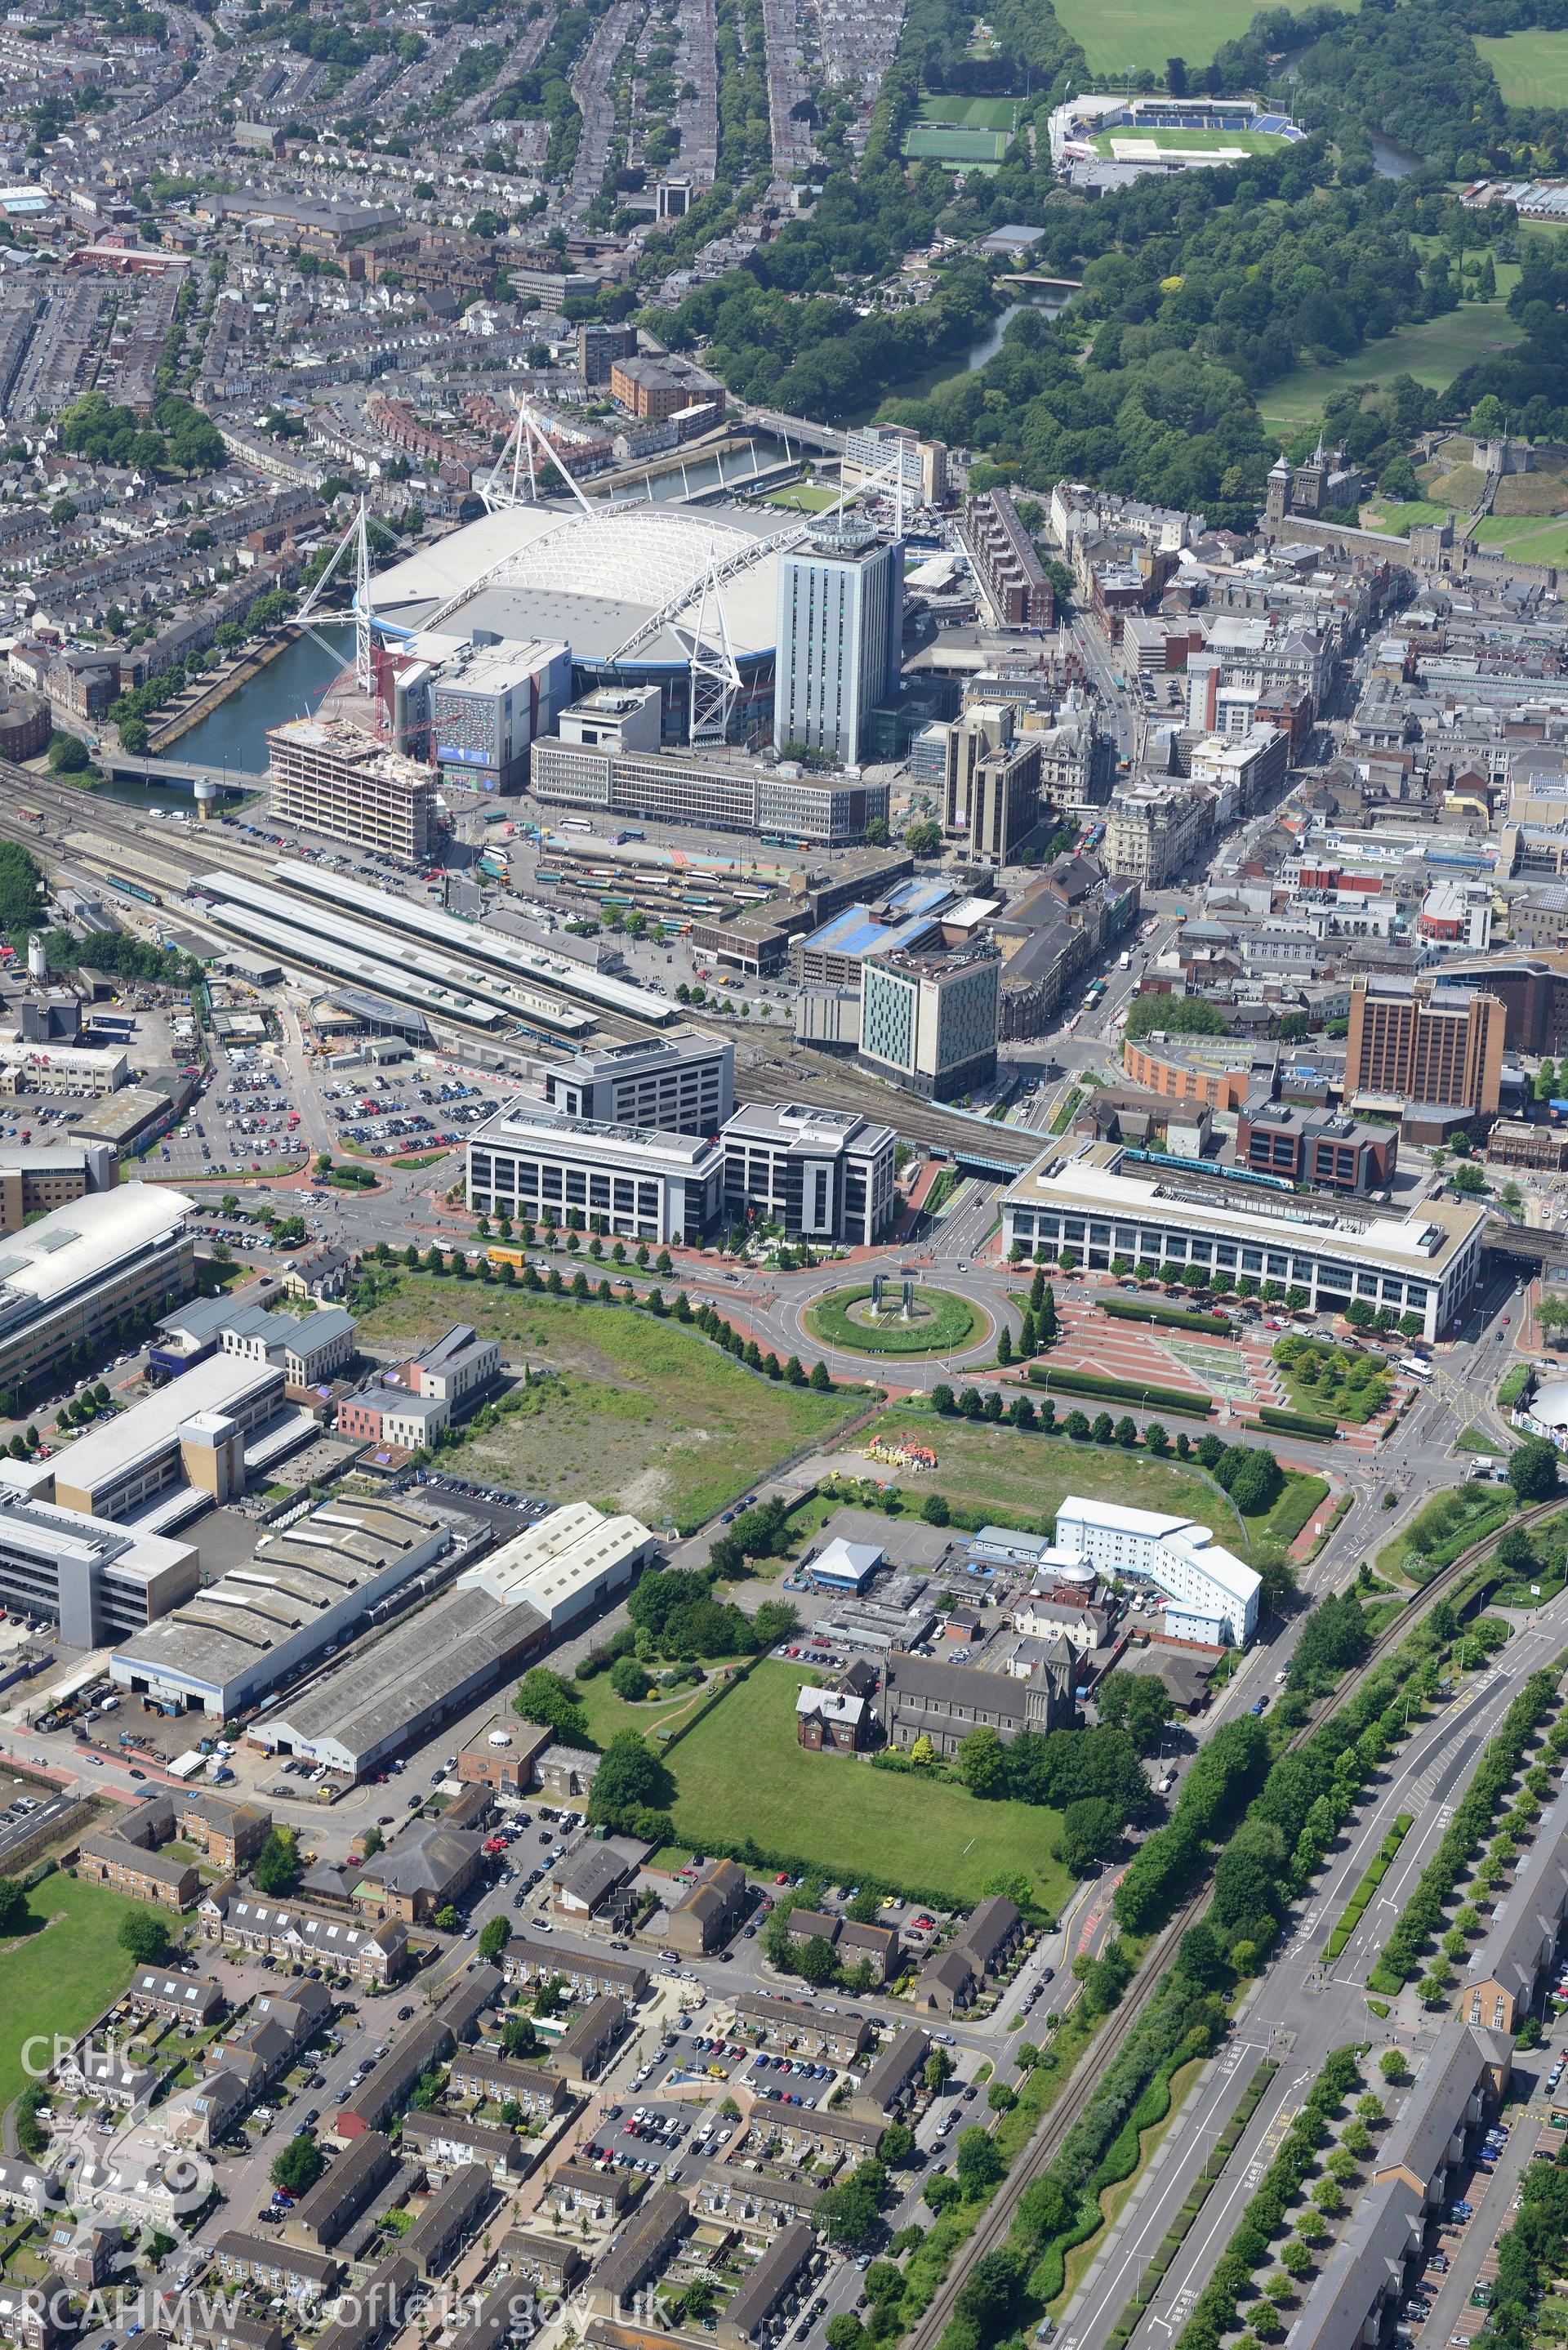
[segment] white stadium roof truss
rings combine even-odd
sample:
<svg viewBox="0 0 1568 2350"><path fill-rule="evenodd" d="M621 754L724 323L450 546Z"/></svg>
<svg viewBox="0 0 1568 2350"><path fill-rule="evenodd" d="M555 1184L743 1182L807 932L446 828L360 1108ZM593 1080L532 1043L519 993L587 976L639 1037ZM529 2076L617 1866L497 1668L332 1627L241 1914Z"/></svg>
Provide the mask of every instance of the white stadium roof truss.
<svg viewBox="0 0 1568 2350"><path fill-rule="evenodd" d="M896 536L902 539L905 492L900 452L841 494L827 510L760 536L676 501L603 504L589 500L566 468L533 412L520 400L516 424L481 493L492 512L541 502L535 462L535 445L561 474L576 504L552 525L478 573L421 619L421 629L434 629L486 588L510 585L612 598L624 597L632 579L654 606L609 657L609 664L631 659L666 630L683 647L691 674L690 727L691 742L723 742L742 681L731 639L722 588L758 563L788 552L873 489L892 492L897 506ZM357 617L370 608L368 582L356 598Z"/></svg>

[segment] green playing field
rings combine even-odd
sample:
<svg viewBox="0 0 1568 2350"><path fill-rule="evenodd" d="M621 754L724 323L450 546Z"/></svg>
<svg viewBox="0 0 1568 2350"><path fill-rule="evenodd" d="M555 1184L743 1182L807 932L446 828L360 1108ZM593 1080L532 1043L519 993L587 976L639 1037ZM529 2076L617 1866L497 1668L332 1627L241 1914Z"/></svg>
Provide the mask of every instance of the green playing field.
<svg viewBox="0 0 1568 2350"><path fill-rule="evenodd" d="M1083 46L1092 74L1118 73L1145 68L1154 87L1162 77L1165 57L1179 54L1191 66L1209 63L1221 45L1245 35L1258 11L1255 0L1055 0L1055 13L1064 30Z"/></svg>
<svg viewBox="0 0 1568 2350"><path fill-rule="evenodd" d="M1509 103L1554 109L1568 105L1568 32L1532 27L1498 37L1478 37L1474 43L1478 52L1493 71L1504 99Z"/></svg>
<svg viewBox="0 0 1568 2350"><path fill-rule="evenodd" d="M916 124L906 134L903 151L909 160L931 160L957 164L1000 162L1008 144L1007 133L939 124Z"/></svg>

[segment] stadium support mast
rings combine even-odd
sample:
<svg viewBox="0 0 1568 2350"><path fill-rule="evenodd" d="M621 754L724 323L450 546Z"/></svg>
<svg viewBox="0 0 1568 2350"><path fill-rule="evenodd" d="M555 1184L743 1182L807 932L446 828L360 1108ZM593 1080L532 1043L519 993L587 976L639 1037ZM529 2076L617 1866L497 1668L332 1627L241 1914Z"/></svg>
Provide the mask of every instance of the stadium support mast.
<svg viewBox="0 0 1568 2350"><path fill-rule="evenodd" d="M716 544L710 539L708 564L701 579L696 613L690 626L676 625L672 632L689 642L689 739L694 747L704 743L725 743L736 698L743 684L730 635ZM704 631L711 597L715 616L717 644L710 643Z"/></svg>
<svg viewBox="0 0 1568 2350"><path fill-rule="evenodd" d="M529 405L519 396L517 400L517 418L480 494L487 510L493 513L542 501L535 460L536 452L549 459L578 504L587 512L593 507ZM527 472L527 490L524 494L522 472L525 462Z"/></svg>
<svg viewBox="0 0 1568 2350"><path fill-rule="evenodd" d="M354 561L355 585L353 603L356 678L360 691L369 696L376 691L374 616L371 605L368 511L364 496L325 567L300 606L295 619L308 629L312 616L323 602L326 589L352 549ZM309 633L330 652L336 650L313 627Z"/></svg>

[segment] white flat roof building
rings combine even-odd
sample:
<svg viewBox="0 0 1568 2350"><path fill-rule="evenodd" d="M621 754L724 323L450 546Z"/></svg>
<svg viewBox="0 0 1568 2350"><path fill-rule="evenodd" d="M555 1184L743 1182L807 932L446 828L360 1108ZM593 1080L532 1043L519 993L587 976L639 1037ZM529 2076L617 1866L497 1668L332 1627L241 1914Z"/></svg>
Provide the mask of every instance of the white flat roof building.
<svg viewBox="0 0 1568 2350"><path fill-rule="evenodd" d="M1165 1625L1173 1637L1215 1645L1244 1646L1256 1628L1261 1577L1217 1541L1211 1530L1199 1521L1068 1495L1059 1504L1055 1523L1055 1545L1085 1559L1104 1575L1147 1581L1166 1596Z"/></svg>
<svg viewBox="0 0 1568 2350"><path fill-rule="evenodd" d="M51 1463L53 1495L63 1506L106 1518L119 1518L181 1478L182 1430L204 1415L232 1419L243 1433L269 1419L283 1404L284 1372L271 1364L225 1354L212 1356L188 1381L180 1378L56 1452ZM0 1463L0 1485L8 1482L7 1463Z"/></svg>
<svg viewBox="0 0 1568 2350"><path fill-rule="evenodd" d="M0 1242L0 1392L26 1389L78 1343L98 1344L120 1322L166 1311L189 1291L192 1279L193 1243L184 1227L192 1201L180 1191L132 1181L74 1201Z"/></svg>
<svg viewBox="0 0 1568 2350"><path fill-rule="evenodd" d="M78 1045L7 1038L0 1040L0 1080L6 1089L31 1093L51 1086L65 1087L77 1093L109 1094L126 1085L130 1067L125 1051L118 1048Z"/></svg>
<svg viewBox="0 0 1568 2350"><path fill-rule="evenodd" d="M628 1513L608 1517L587 1503L564 1506L459 1576L457 1587L477 1588L503 1604L531 1606L555 1632L627 1586L652 1555L656 1538L644 1523Z"/></svg>
<svg viewBox="0 0 1568 2350"><path fill-rule="evenodd" d="M1454 1319L1478 1280L1487 1211L1458 1201L1425 1201L1402 1217L1282 1191L1248 1193L1245 1205L1179 1173L1132 1173L1120 1145L1063 1137L1011 1185L1002 1199L1004 1246L1018 1244L1025 1255L1070 1249L1090 1268L1108 1268L1114 1259L1195 1265L1229 1276L1249 1275L1302 1290L1314 1309L1341 1311L1355 1300L1420 1315L1425 1336L1431 1340Z"/></svg>
<svg viewBox="0 0 1568 2350"><path fill-rule="evenodd" d="M577 1227L658 1244L701 1242L720 1216L722 1202L723 1151L711 1139L571 1118L518 1098L471 1132L467 1147L467 1195L471 1210L519 1222L566 1223L575 1217Z"/></svg>

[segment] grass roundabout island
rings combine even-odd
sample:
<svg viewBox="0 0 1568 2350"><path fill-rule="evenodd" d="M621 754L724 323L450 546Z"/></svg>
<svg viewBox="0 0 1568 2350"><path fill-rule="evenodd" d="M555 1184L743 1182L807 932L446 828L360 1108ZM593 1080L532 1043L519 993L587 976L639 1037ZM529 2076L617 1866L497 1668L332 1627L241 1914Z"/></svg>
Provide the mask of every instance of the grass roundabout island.
<svg viewBox="0 0 1568 2350"><path fill-rule="evenodd" d="M826 1292L806 1308L804 1318L808 1330L819 1342L836 1350L880 1357L925 1357L946 1355L981 1342L990 1331L990 1318L982 1309L953 1293L916 1284L909 1306L905 1306L901 1281L886 1281L878 1304L870 1283Z"/></svg>

